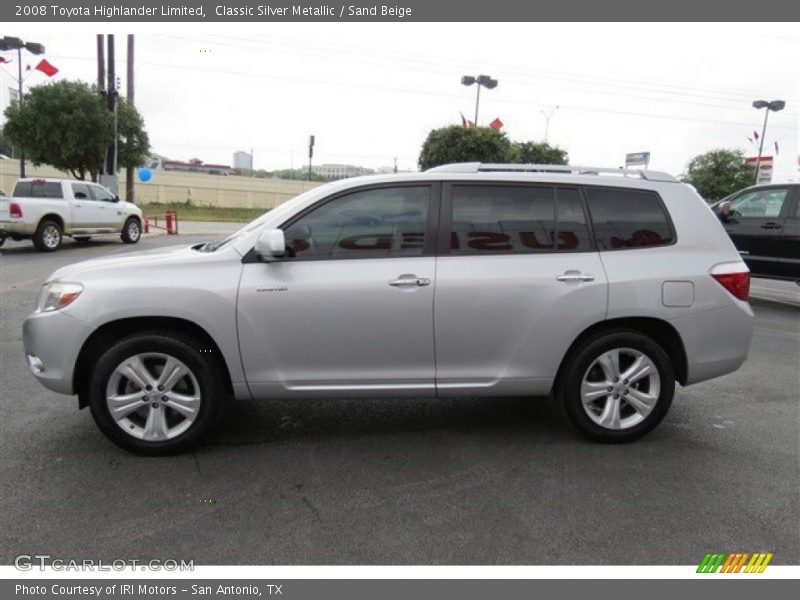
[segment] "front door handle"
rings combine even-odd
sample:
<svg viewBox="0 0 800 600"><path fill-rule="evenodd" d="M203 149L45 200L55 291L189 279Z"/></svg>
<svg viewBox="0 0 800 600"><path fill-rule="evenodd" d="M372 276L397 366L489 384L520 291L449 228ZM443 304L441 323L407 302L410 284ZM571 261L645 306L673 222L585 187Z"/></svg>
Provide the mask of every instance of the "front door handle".
<svg viewBox="0 0 800 600"><path fill-rule="evenodd" d="M430 285L430 278L417 277L416 275L402 275L395 280L389 281L389 285L393 287L399 287L403 288L408 287L422 287Z"/></svg>
<svg viewBox="0 0 800 600"><path fill-rule="evenodd" d="M578 271L570 270L556 277L556 281L567 282L590 282L595 280L595 276L591 274L585 274Z"/></svg>

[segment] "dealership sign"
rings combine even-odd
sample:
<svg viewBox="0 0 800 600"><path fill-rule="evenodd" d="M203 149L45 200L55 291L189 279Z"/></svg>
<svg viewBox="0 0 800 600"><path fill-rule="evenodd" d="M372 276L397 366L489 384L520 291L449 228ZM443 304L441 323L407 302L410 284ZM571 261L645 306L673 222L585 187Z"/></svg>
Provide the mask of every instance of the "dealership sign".
<svg viewBox="0 0 800 600"><path fill-rule="evenodd" d="M649 165L650 159L650 152L635 152L626 154L625 159L625 166L627 167L631 166L642 165L646 166Z"/></svg>
<svg viewBox="0 0 800 600"><path fill-rule="evenodd" d="M758 157L750 157L746 158L746 163L754 167L758 166L757 184L766 184L771 183L773 170L773 156L761 156L760 161Z"/></svg>

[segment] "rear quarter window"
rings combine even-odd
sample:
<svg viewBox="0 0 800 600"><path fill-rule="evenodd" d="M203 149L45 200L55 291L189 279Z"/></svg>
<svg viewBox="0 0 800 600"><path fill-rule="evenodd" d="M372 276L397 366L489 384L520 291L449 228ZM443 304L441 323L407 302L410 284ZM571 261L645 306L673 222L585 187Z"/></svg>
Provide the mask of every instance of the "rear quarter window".
<svg viewBox="0 0 800 600"><path fill-rule="evenodd" d="M585 193L595 235L598 250L615 250L669 245L675 242L675 236L668 215L657 193L645 190L633 190L617 188L586 187Z"/></svg>

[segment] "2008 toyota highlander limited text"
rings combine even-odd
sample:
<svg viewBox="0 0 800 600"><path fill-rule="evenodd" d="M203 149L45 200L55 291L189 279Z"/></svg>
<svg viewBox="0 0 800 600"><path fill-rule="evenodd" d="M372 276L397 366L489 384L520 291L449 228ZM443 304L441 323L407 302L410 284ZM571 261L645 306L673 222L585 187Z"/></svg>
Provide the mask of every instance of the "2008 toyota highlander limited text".
<svg viewBox="0 0 800 600"><path fill-rule="evenodd" d="M748 303L750 273L716 216L692 188L661 172L570 167L465 163L440 167L421 173L350 179L315 188L277 207L222 241L90 260L59 269L44 283L36 309L24 322L24 344L30 369L43 386L60 393L78 395L80 407L89 407L98 426L115 444L144 455L181 451L205 436L230 399L384 396L542 396L554 392L574 424L591 439L612 442L633 440L653 429L668 412L677 382L688 385L730 373L747 359L754 317Z"/></svg>

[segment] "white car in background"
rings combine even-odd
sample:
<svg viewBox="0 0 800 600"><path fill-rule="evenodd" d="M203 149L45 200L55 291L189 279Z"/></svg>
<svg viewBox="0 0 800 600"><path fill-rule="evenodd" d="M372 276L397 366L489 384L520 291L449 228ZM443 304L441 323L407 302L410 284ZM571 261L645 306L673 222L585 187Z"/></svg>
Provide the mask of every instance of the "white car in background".
<svg viewBox="0 0 800 600"><path fill-rule="evenodd" d="M18 180L10 197L0 196L0 247L8 236L14 240L31 239L38 250L45 252L55 251L59 248L65 235L70 236L77 241L87 241L94 235L119 234L124 243L137 243L141 237L143 217L141 209L133 204L122 200L103 186L87 181L49 178L23 178Z"/></svg>

